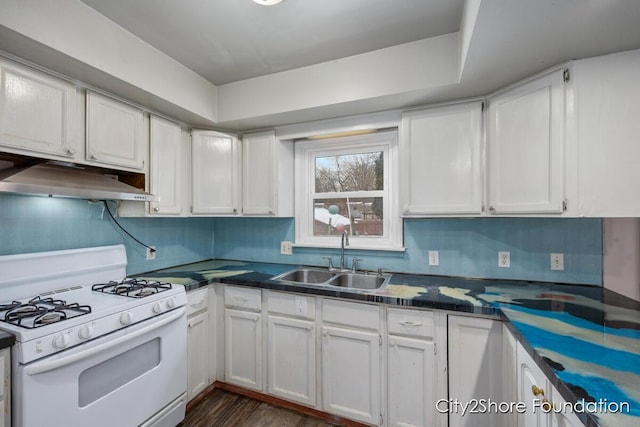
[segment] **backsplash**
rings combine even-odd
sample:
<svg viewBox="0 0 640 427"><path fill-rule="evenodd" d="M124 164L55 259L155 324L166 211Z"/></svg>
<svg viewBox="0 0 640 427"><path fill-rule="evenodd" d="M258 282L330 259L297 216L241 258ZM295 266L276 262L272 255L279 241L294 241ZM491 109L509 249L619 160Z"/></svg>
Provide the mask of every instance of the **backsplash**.
<svg viewBox="0 0 640 427"><path fill-rule="evenodd" d="M118 218L123 226L142 242L157 247L156 260L146 261L146 249L136 243L113 224L101 204L91 204L85 200L50 198L9 195L0 195L0 255L89 247L124 243L128 258L128 275L213 258L266 262L327 266L321 256L332 256L336 265L339 260L339 249L294 248L293 256L280 255L280 240L294 240L294 219L287 218ZM559 218L478 218L474 219L413 219L404 221L404 238L405 252L359 251L346 249L347 266L353 257L363 258L360 268L456 276L531 280L598 285L602 285L602 225L600 219L588 218L573 219ZM565 271L550 271L549 256L551 252L564 254ZM510 251L512 268L498 268L497 251ZM428 250L439 250L439 266L428 266Z"/></svg>
<svg viewBox="0 0 640 427"><path fill-rule="evenodd" d="M601 220L596 218L476 218L472 219L410 219L404 221L404 253L372 251L345 250L348 266L353 257L364 258L358 265L366 270L381 268L392 271L456 276L548 281L552 282L602 285L602 229ZM280 255L280 240L294 240L295 234L294 220L290 218L219 218L214 222L215 246L215 258L226 259L325 266L327 262L321 256L332 256L335 266L339 260L339 249L332 250L294 247L293 256ZM550 253L563 253L565 271L550 271ZM498 268L498 251L510 251L511 268ZM439 250L439 266L428 266L428 250Z"/></svg>
<svg viewBox="0 0 640 427"><path fill-rule="evenodd" d="M134 236L146 244L156 246L157 250L155 260L146 261L146 249L136 243L113 224L107 213L103 211L103 203L91 204L85 200L7 195L0 195L0 255L79 248L118 244L125 244L128 259L127 274L134 274L181 264L210 259L213 255L213 218L118 218L119 222ZM115 204L110 202L111 211L115 212Z"/></svg>

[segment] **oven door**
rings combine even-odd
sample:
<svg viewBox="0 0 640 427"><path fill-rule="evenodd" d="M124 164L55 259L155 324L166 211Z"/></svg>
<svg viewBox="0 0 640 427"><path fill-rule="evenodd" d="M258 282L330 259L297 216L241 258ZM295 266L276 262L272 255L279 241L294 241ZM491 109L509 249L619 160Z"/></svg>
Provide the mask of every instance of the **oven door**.
<svg viewBox="0 0 640 427"><path fill-rule="evenodd" d="M183 419L186 387L186 319L185 308L180 308L49 357L17 367L15 404L13 416L15 426L30 427L48 425L83 426L137 426L150 419L154 420L153 425L174 425Z"/></svg>

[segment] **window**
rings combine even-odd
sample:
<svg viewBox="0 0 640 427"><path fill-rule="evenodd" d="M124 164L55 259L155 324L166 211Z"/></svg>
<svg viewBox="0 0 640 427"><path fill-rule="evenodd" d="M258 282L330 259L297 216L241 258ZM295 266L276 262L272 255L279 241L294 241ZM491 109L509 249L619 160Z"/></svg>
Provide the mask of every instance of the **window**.
<svg viewBox="0 0 640 427"><path fill-rule="evenodd" d="M350 238L350 247L368 249L381 249L396 250L402 247L401 225L397 210L397 192L395 176L392 172L396 165L397 131L387 131L364 135L318 140L296 141L296 245L339 247L341 234L347 232Z"/></svg>

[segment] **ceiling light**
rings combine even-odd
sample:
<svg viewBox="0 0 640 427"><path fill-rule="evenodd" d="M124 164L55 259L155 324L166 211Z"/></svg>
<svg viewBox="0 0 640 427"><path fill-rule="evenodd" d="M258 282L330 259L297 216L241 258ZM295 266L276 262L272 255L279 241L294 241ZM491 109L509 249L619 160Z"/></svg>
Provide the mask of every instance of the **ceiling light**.
<svg viewBox="0 0 640 427"><path fill-rule="evenodd" d="M252 0L256 3L265 6L270 6L275 5L281 2L283 0Z"/></svg>

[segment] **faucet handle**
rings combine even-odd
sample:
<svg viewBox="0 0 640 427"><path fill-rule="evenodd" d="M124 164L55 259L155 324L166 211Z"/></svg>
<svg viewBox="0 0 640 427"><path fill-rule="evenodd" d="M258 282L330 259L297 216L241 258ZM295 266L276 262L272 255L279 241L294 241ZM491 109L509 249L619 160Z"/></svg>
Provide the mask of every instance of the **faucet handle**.
<svg viewBox="0 0 640 427"><path fill-rule="evenodd" d="M360 258L353 258L352 263L352 271L354 274L357 270L357 264L358 262L364 260Z"/></svg>
<svg viewBox="0 0 640 427"><path fill-rule="evenodd" d="M332 262L332 257L322 257L322 259L327 259L328 261L328 269L331 270L334 268Z"/></svg>

